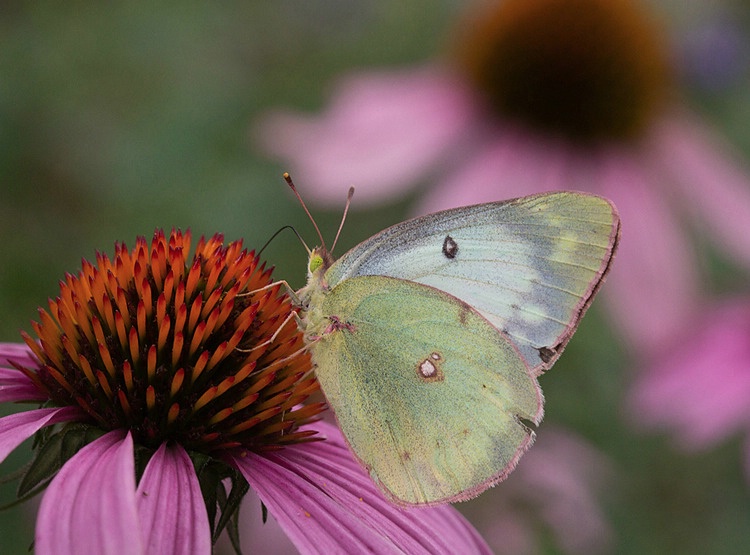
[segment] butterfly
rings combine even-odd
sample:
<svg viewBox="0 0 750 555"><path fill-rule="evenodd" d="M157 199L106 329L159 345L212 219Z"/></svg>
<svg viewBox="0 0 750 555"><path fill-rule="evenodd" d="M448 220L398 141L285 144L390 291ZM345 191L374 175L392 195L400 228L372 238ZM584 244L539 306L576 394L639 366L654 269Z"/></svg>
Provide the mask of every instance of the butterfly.
<svg viewBox="0 0 750 555"><path fill-rule="evenodd" d="M577 192L556 192L447 210L399 223L362 242L335 261L324 245L310 251L307 284L297 292L298 318L322 390L354 455L391 502L400 505L433 505L470 499L507 477L535 437L533 429L543 417L543 397L537 378L558 359L608 272L619 240L620 222L615 206L605 198Z"/></svg>

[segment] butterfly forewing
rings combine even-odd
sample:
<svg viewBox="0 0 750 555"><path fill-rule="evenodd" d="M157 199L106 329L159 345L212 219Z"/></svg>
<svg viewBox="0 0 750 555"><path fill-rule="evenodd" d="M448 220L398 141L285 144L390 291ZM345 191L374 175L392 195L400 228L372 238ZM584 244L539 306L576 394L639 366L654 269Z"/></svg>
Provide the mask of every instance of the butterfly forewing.
<svg viewBox="0 0 750 555"><path fill-rule="evenodd" d="M532 196L514 200L453 209L410 220L387 229L350 250L327 271L326 278L330 287L355 276L382 275L415 281L449 293L468 303L511 339L528 365L537 373L552 365L572 334L609 266L619 234L619 220L613 205L605 199L580 193L560 192Z"/></svg>

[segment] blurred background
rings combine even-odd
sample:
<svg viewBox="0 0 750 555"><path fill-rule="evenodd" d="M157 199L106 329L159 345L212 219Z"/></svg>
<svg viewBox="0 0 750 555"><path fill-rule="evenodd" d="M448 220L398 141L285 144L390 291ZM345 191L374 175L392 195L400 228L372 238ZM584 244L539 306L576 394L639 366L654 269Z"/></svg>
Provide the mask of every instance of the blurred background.
<svg viewBox="0 0 750 555"><path fill-rule="evenodd" d="M309 221L286 189L280 173L289 169L328 241L334 236L344 202L315 204L315 186L292 156L284 157L262 137L269 111L286 110L313 116L330 109L332 92L342 77L365 70L403 70L437 61L453 48L457 20L490 2L359 0L206 3L157 4L135 1L126 4L10 2L0 15L0 341L16 342L49 296L56 296L58 280L100 251L111 254L116 240L132 246L137 235L151 236L155 228L191 228L194 237L219 232L259 249L279 227L292 223L311 246L318 242ZM547 400L545 422L540 426L537 464L520 464L516 481L502 484L474 501L458 505L500 553L744 553L750 549L750 474L745 469L749 397L739 398L730 433L686 447L667 430L655 432L632 416L630 399L647 369L674 361L669 346L642 352L631 338L625 341L603 302L596 302L556 367L540 380ZM681 104L726 143L739 169L750 154L750 5L742 1L688 2L644 0L640 3L658 21ZM685 230L695 254L703 308L694 313L682 346L694 346L714 303L748 295L748 271L699 229ZM355 200L337 251L341 253L374 233L415 213L431 192L428 178L416 177L417 186L373 203ZM290 232L277 237L264 253L276 276L299 288L305 281L306 253ZM33 538L34 503L0 513L0 549L5 553L26 553ZM20 467L29 456L25 445L0 466L3 476ZM13 484L0 485L0 504L13 499ZM729 365L750 376L750 361L740 358ZM349 160L340 157L341 172L357 175ZM668 288L677 275L663 274L658 287ZM245 547L252 552L254 537L245 538ZM623 227L623 242L628 240L628 222Z"/></svg>

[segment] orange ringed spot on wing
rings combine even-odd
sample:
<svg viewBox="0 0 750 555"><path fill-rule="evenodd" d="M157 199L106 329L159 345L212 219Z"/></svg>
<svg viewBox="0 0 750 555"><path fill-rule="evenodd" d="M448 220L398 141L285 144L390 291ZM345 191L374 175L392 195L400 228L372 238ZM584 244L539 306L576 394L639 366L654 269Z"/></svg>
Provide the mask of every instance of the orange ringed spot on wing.
<svg viewBox="0 0 750 555"><path fill-rule="evenodd" d="M437 374L437 368L429 359L425 359L419 366L419 370L423 377L428 378L432 377Z"/></svg>
<svg viewBox="0 0 750 555"><path fill-rule="evenodd" d="M441 355L437 352L433 352L426 358L421 361L417 366L417 373L420 379L425 382L442 381L444 376L439 364L438 364L442 359Z"/></svg>

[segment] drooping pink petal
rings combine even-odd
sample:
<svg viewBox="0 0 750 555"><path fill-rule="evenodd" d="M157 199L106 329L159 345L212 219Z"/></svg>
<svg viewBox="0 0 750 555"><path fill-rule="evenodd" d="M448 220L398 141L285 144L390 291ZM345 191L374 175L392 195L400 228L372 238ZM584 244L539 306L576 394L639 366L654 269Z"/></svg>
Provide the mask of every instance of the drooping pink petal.
<svg viewBox="0 0 750 555"><path fill-rule="evenodd" d="M23 343L0 343L0 366L10 366L10 363L13 362L21 366L29 368L33 368L37 367L38 363L28 346Z"/></svg>
<svg viewBox="0 0 750 555"><path fill-rule="evenodd" d="M490 553L489 549L477 533L453 507L447 506L424 509L398 509L386 500L351 455L339 431L329 423L317 423L328 439L321 442L290 447L278 452L261 455L251 453L232 457L233 464L237 466L295 544L302 553L360 552L377 553Z"/></svg>
<svg viewBox="0 0 750 555"><path fill-rule="evenodd" d="M651 353L673 339L692 316L699 297L698 280L694 255L676 220L668 200L661 193L657 177L627 150L618 150L614 148L602 154L598 192L614 201L622 220L622 239L605 288L605 297L621 330L632 346L642 353Z"/></svg>
<svg viewBox="0 0 750 555"><path fill-rule="evenodd" d="M519 126L508 123L492 129L492 134L479 143L475 152L466 153L466 161L429 191L417 210L417 216L453 207L490 202L558 189L581 189L580 185L571 182L569 166L572 160L569 147L561 141L535 134Z"/></svg>
<svg viewBox="0 0 750 555"><path fill-rule="evenodd" d="M721 245L729 251L735 259L750 267L750 234L747 229L750 218L750 173L738 161L731 158L731 149L720 141L708 128L686 114L681 113L676 117L665 119L655 126L649 147L655 161L664 170L664 183L672 189L675 201L681 202L686 210L701 224L717 237Z"/></svg>
<svg viewBox="0 0 750 555"><path fill-rule="evenodd" d="M268 115L257 127L256 133L266 151L284 161L293 176L297 175L306 197L318 202L339 206L343 204L349 187L356 186L358 204L382 202L403 195L405 189L412 187L428 169L435 165L461 136L473 117L473 106L470 96L461 83L440 69L429 67L394 71L372 72L350 76L337 87L327 111L320 116L306 116L282 112Z"/></svg>
<svg viewBox="0 0 750 555"><path fill-rule="evenodd" d="M84 447L63 466L44 494L37 518L35 548L38 554L73 555L84 553L111 554L144 554L143 543L137 511L133 443L131 436L121 431L112 431Z"/></svg>
<svg viewBox="0 0 750 555"><path fill-rule="evenodd" d="M48 399L48 395L44 391L40 390L32 380L11 364L15 364L29 368L36 368L37 364L30 350L25 344L7 343L0 343L0 402L33 401L44 401Z"/></svg>
<svg viewBox="0 0 750 555"><path fill-rule="evenodd" d="M0 418L0 463L4 460L11 451L42 428L57 423L74 421L83 418L83 413L76 407L64 407L60 408L48 408L31 410L13 414Z"/></svg>
<svg viewBox="0 0 750 555"><path fill-rule="evenodd" d="M672 431L683 448L690 449L706 448L747 427L750 422L750 312L750 301L743 299L704 312L703 318L693 326L687 327L684 337L675 344L674 350L659 358L643 370L633 386L629 401L629 413L641 428Z"/></svg>
<svg viewBox="0 0 750 555"><path fill-rule="evenodd" d="M4 368L0 367L0 402L37 401L41 402L49 399L49 395L42 390L26 375L15 368Z"/></svg>
<svg viewBox="0 0 750 555"><path fill-rule="evenodd" d="M48 395L36 387L36 385L29 381L27 384L11 385L0 385L0 402L36 401L42 402L48 399Z"/></svg>
<svg viewBox="0 0 750 555"><path fill-rule="evenodd" d="M211 553L211 536L207 512L193 465L186 452L179 445L169 446L162 444L148 463L136 493L138 512L147 553L159 553L190 554Z"/></svg>

